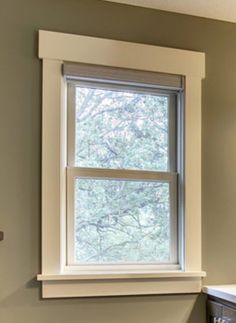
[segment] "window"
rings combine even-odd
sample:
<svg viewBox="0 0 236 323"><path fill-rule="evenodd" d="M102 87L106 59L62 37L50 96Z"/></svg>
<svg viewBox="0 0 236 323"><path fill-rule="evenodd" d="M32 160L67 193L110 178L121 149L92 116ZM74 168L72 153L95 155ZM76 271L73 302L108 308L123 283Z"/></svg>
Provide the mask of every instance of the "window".
<svg viewBox="0 0 236 323"><path fill-rule="evenodd" d="M137 83L140 78L149 73L136 72L134 77L132 71L122 70L117 71L127 80L120 79L116 69L105 68L101 69L95 66L65 66L67 93L67 108L68 120L67 124L68 140L67 169L67 240L67 266L77 266L77 270L108 270L120 269L127 270L157 268L179 269L177 235L177 141L177 107L178 97L182 95L182 80L176 76L180 89L160 88L160 84ZM114 80L105 79L103 74L107 74L108 70L117 76ZM91 71L97 77L91 80ZM86 67L90 72L86 77Z"/></svg>
<svg viewBox="0 0 236 323"><path fill-rule="evenodd" d="M40 31L39 57L43 58L43 136L42 221L42 274L37 277L43 281L43 297L64 297L198 292L201 287L201 277L205 275L201 270L201 203L200 198L201 124L200 97L201 79L204 75L204 54L81 36ZM142 51L141 57L135 54Z"/></svg>

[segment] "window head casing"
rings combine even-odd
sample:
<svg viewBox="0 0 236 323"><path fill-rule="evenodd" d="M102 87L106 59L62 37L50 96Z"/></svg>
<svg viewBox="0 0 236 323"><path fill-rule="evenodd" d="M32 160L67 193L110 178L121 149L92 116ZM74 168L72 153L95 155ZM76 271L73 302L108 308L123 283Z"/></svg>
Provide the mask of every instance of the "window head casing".
<svg viewBox="0 0 236 323"><path fill-rule="evenodd" d="M201 269L201 176L201 80L204 76L204 54L166 48L81 36L40 31L39 57L43 59L43 156L42 209L43 213L42 242L42 274L37 277L43 281L43 297L52 297L174 293L200 291L202 274ZM152 127L144 127L143 124L157 118L157 108L153 113L152 118L145 118L150 111L146 111L133 122L126 123L120 131L126 134L120 143L116 141L117 136L103 137L98 141L93 138L87 143L79 141L85 131L98 128L100 132L107 129L112 133L111 128L120 120L117 116L122 110L122 104L117 111L103 112L104 108L96 112L103 115L101 119L93 118L87 119L87 129L78 116L83 110L76 97L85 98L89 91L91 99L89 109L97 97L108 96L115 108L117 103L116 97L121 97L124 102L122 115L130 117L145 100L160 106L168 106L168 129L172 129L169 123L176 124L175 120L179 119L179 113L169 114L169 106L175 106L176 93L155 88L152 78L157 72L171 74L173 83L180 75L185 77L185 150L184 154L185 166L185 179L180 175L179 184L185 186L183 197L185 204L184 226L181 222L184 239L181 243L184 257L170 248L163 248L165 257L161 259L160 250L148 255L144 249L145 243L150 246L150 241L145 240L145 229L158 218L154 216L152 204L156 197L163 200L169 195L169 200L162 204L166 218L169 210L170 218L175 219L175 206L171 204L177 191L176 174L183 167L175 148L176 136L180 138L182 134L178 125L175 136L167 135L166 144L168 154L159 154L158 160L143 157L141 163L135 154L130 154L129 138L134 137L134 152L141 151L141 146L150 156L154 156L153 147L148 147L144 137ZM79 237L89 228L80 221L84 208L83 204L74 202L76 194L76 201L84 201L88 204L94 204L104 211L104 201L100 202L99 194L92 197L88 194L91 190L118 194L123 186L127 191L125 204L129 205L128 197L142 191L147 193L142 196L153 196L144 207L136 204L131 207L142 217L141 228L132 234L131 244L138 255L133 252L129 255L109 243L114 240L123 246L128 244L115 230L122 229L119 222L121 218L115 214L112 203L119 201L118 214L122 214L124 198L115 198L105 214L100 214L99 224L103 231L102 250L93 252L95 244L89 249L87 239L70 239L68 244L71 255L66 250L66 227L68 223L69 237L73 237L74 227L73 220L74 208L78 215L77 228L80 232ZM68 116L69 124L73 124L67 138L67 113L64 94L67 82L69 103ZM171 220L169 239L167 237L165 246L177 246L169 241L174 237L173 224ZM94 77L94 64L100 68L99 78ZM133 71L124 81L123 69ZM128 102L136 99L137 103L131 107L124 109ZM63 78L61 70L64 64L68 82ZM119 76L115 79L110 67L115 67ZM154 233L152 242L155 247L160 246ZM141 258L137 246L140 239L142 247ZM108 234L106 230L113 231L108 240L103 239ZM77 73L76 68L80 68L80 79L76 80ZM86 256L90 251L92 259L90 264ZM91 239L99 241L101 232ZM109 67L103 76L102 71L104 65ZM84 65L73 65L64 62L76 62ZM66 212L72 219L66 223ZM86 76L81 71L81 66L86 69ZM85 215L91 219L97 213ZM150 267L140 267L140 263L144 263ZM127 153L120 155L125 146ZM97 90L96 97L90 94ZM152 168L155 163L160 169ZM126 219L131 228L133 223ZM151 232L146 232L149 238ZM115 258L116 270L113 262ZM140 211L146 207L145 212ZM137 194L135 200L139 200ZM143 71L140 76L139 70Z"/></svg>

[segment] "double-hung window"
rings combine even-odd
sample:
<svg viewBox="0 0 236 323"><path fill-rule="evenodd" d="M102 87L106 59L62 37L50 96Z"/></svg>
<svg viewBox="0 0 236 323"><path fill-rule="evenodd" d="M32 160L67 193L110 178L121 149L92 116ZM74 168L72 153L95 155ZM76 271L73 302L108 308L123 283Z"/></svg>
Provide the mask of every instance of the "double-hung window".
<svg viewBox="0 0 236 323"><path fill-rule="evenodd" d="M68 139L67 170L67 262L69 267L82 271L122 271L129 272L151 270L180 269L178 238L182 235L178 233L178 205L183 205L179 192L181 188L177 180L182 177L180 170L180 145L181 141L178 137L183 106L180 105L183 88L182 78L174 75L163 75L156 73L141 72L88 65L80 65L64 64L64 71L67 87L67 127Z"/></svg>
<svg viewBox="0 0 236 323"><path fill-rule="evenodd" d="M187 293L200 292L201 280L204 275L201 268L201 81L204 76L204 54L182 50L83 36L40 31L39 46L39 57L43 60L42 167L42 272L37 278L42 281L43 297L71 297L149 294Z"/></svg>

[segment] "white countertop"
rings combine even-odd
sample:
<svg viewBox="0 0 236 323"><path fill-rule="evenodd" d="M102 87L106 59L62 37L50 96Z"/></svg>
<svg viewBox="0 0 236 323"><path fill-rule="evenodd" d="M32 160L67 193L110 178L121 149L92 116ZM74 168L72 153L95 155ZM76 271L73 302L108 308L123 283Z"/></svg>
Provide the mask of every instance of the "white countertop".
<svg viewBox="0 0 236 323"><path fill-rule="evenodd" d="M215 285L203 286L202 291L207 294L213 296L223 299L227 301L232 302L236 304L236 284L231 284L233 285Z"/></svg>

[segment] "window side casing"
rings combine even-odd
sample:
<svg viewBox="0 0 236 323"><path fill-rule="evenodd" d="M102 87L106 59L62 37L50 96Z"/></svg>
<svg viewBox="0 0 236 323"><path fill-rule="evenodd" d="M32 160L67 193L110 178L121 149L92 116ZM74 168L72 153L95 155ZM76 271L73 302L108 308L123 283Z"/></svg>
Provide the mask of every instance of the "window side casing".
<svg viewBox="0 0 236 323"><path fill-rule="evenodd" d="M44 31L39 31L39 56L43 61L43 110L42 153L42 271L37 280L42 280L43 290L43 297L77 297L119 295L184 293L200 292L202 278L205 274L201 267L201 81L205 75L205 57L204 53L139 44L106 39ZM108 274L103 272L95 274L91 273L80 275L75 272L69 272L65 270L66 258L66 225L65 221L66 203L66 129L65 88L61 70L65 61L111 66L182 75L185 77L185 110L184 114L185 126L185 149L184 153L185 169L184 198L185 202L184 231L184 270L152 272L139 272L134 274L118 273Z"/></svg>

